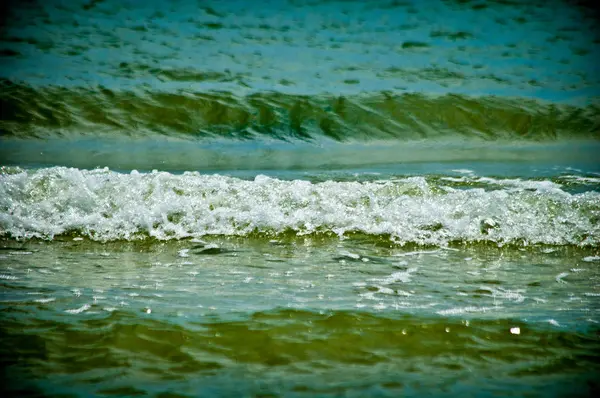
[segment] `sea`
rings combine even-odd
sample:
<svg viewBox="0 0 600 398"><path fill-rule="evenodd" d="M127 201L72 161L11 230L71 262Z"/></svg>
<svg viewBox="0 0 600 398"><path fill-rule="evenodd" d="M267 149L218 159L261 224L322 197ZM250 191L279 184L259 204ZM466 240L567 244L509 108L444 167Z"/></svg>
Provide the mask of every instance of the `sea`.
<svg viewBox="0 0 600 398"><path fill-rule="evenodd" d="M144 0L30 0L2 2L0 23L0 394L4 397L387 397L454 396L584 397L600 395L600 16L592 2L553 0L263 0Z"/></svg>

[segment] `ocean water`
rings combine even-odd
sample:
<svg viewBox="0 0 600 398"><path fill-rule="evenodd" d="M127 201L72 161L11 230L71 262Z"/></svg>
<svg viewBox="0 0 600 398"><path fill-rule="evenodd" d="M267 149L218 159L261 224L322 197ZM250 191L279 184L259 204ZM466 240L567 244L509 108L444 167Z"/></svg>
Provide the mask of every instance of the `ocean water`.
<svg viewBox="0 0 600 398"><path fill-rule="evenodd" d="M3 6L0 41L0 349L2 396L312 397L481 396L596 396L600 388L600 75L600 35L597 10L584 2L550 1L240 1L50 1L9 2Z"/></svg>

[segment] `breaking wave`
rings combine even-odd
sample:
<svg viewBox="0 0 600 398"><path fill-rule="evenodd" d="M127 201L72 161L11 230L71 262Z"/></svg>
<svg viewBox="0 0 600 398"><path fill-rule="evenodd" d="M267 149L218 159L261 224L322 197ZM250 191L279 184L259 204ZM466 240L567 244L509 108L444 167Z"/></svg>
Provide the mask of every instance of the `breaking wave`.
<svg viewBox="0 0 600 398"><path fill-rule="evenodd" d="M211 235L245 236L257 234L262 236L320 234L342 237L354 233L389 237L393 242L429 245L446 245L453 242L491 242L501 244L535 244L596 246L600 241L600 193L594 190L573 193L562 184L573 184L577 179L570 176L562 182L546 180L500 179L470 175L458 178L436 176L395 178L379 181L330 181L282 180L261 175L249 180L219 175L205 175L195 172L176 174L161 172L123 174L106 169L86 170L54 167L30 171L17 168L4 168L0 176L0 235L21 239L37 238L50 239L65 234L82 236L101 241L154 238L164 240Z"/></svg>

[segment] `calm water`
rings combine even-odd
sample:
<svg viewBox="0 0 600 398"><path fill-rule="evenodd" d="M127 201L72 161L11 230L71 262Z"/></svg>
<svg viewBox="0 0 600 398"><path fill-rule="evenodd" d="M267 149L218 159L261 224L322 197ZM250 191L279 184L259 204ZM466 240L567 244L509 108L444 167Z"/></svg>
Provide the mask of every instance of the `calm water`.
<svg viewBox="0 0 600 398"><path fill-rule="evenodd" d="M600 37L595 10L563 1L275 1L258 3L239 1L118 1L26 2L5 6L0 49L0 351L3 396L358 396L595 396L600 389L600 76Z"/></svg>

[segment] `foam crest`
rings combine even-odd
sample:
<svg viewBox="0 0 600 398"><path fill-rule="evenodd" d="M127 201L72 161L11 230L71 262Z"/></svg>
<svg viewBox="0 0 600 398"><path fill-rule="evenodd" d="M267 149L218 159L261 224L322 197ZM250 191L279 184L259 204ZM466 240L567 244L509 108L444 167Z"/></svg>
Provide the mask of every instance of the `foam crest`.
<svg viewBox="0 0 600 398"><path fill-rule="evenodd" d="M353 232L390 237L394 242L444 246L454 241L594 246L600 242L600 193L592 191L574 194L561 190L559 184L541 181L514 180L498 185L499 180L492 181L489 186L457 189L444 185L445 181L435 178L415 177L369 182L327 181L316 183L303 180L286 181L260 175L251 180L189 172L179 175L162 172L121 174L107 169L88 170L55 167L26 172L15 168L0 174L0 234L15 238L51 238L65 234L81 235L96 240L130 240L151 237L163 240L212 235L263 235L323 233L342 236Z"/></svg>

